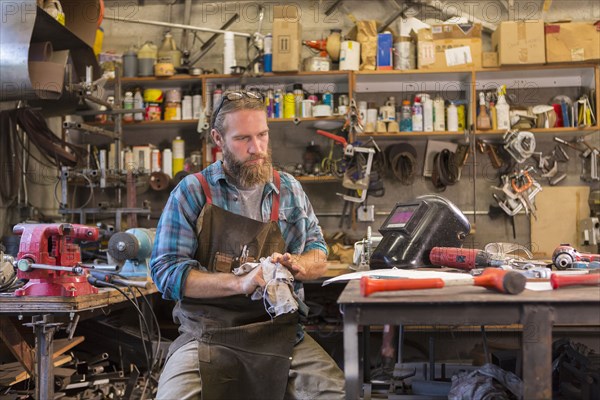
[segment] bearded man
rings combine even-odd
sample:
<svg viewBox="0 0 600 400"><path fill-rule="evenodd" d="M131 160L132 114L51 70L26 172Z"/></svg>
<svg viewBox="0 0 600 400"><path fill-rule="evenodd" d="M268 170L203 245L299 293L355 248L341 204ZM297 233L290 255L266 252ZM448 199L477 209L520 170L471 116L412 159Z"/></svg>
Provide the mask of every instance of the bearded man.
<svg viewBox="0 0 600 400"><path fill-rule="evenodd" d="M312 207L299 182L290 175L273 169L265 104L261 93L249 91L225 92L212 115L211 139L222 149L224 160L215 162L199 173L185 178L172 192L158 224L150 268L153 279L164 298L177 301L173 313L175 322L179 324L180 335L172 344L159 380L157 399L179 400L194 399L344 399L344 376L331 357L304 331L298 321L299 315L307 310L302 301L302 281L321 277L326 269L327 247ZM289 294L284 286L278 286L275 302L285 299L285 304L275 304L270 308L256 293L269 293L268 287L285 279L285 272L289 277ZM253 270L239 271L246 261L260 261L266 259L276 276L266 272L266 263L254 264ZM281 312L274 316L273 309Z"/></svg>

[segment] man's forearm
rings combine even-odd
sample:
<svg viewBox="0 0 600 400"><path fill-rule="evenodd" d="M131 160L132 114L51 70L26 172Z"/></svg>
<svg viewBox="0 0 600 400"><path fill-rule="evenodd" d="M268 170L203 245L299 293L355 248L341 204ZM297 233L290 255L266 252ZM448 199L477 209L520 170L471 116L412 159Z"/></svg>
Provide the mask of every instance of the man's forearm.
<svg viewBox="0 0 600 400"><path fill-rule="evenodd" d="M239 277L232 274L222 273L213 273L203 272L196 270L191 270L185 281L183 291L184 297L195 298L210 298L225 297L243 293L242 286L242 281Z"/></svg>
<svg viewBox="0 0 600 400"><path fill-rule="evenodd" d="M322 250L314 249L315 250L310 250L300 255L293 256L293 262L298 264L304 268L303 272L296 275L296 279L303 281L316 279L324 275L327 270L327 255Z"/></svg>

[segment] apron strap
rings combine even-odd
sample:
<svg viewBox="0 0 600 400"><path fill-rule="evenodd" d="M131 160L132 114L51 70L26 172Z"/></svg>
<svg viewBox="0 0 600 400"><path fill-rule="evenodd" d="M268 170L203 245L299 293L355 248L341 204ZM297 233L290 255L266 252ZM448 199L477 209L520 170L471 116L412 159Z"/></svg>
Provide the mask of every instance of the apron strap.
<svg viewBox="0 0 600 400"><path fill-rule="evenodd" d="M210 189L204 175L199 172L194 175L200 183L206 197L206 204L212 204L212 197ZM273 197L273 201L271 213L270 220L276 222L279 220L279 213L280 197L278 192ZM279 173L275 170L273 170L273 176L274 184L279 193L280 190L280 186L281 181Z"/></svg>
<svg viewBox="0 0 600 400"><path fill-rule="evenodd" d="M270 220L276 223L279 219L279 213L280 197L279 193L275 193L273 199L271 214L271 216ZM279 173L277 171L273 169L273 178L276 189L277 187L277 192L281 191L280 190L280 183L281 181Z"/></svg>
<svg viewBox="0 0 600 400"><path fill-rule="evenodd" d="M206 179L200 172L197 173L193 175L198 179L200 183L206 198L206 203L208 204L212 204L212 197L211 192Z"/></svg>

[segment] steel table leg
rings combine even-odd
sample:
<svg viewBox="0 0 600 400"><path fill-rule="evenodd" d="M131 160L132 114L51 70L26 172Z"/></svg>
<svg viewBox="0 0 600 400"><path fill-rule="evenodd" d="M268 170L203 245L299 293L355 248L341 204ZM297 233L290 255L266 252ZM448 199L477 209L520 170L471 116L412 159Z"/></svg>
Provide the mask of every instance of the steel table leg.
<svg viewBox="0 0 600 400"><path fill-rule="evenodd" d="M353 307L345 307L344 314L344 364L346 399L351 400L355 400L359 398L360 392L359 359L358 322L358 310Z"/></svg>
<svg viewBox="0 0 600 400"><path fill-rule="evenodd" d="M35 398L38 400L52 400L54 397L54 390L53 341L55 332L62 323L54 323L52 315L38 315L32 317L32 322L23 325L32 326L35 337L36 367L36 394Z"/></svg>
<svg viewBox="0 0 600 400"><path fill-rule="evenodd" d="M534 305L523 307L522 314L523 332L522 341L523 375L523 398L528 399L552 399L552 338L553 318L552 307Z"/></svg>

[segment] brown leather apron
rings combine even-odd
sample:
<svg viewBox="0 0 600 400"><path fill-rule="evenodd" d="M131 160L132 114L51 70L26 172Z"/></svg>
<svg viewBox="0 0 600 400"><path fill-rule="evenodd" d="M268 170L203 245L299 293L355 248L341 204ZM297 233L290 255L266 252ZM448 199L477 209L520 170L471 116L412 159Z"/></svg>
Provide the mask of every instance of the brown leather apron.
<svg viewBox="0 0 600 400"><path fill-rule="evenodd" d="M249 296L236 295L223 298L201 299L185 298L176 305L173 313L175 320L180 323L180 335L170 349L170 353L191 340L199 340L199 363L202 382L202 399L283 399L286 390L292 351L295 343L298 313L287 314L271 319L262 301L252 301ZM279 193L274 193L270 222L265 223L235 214L213 205L210 189L203 175L199 173L195 175L199 180L206 197L206 203L197 221L198 243L197 260L211 272L231 272L244 246L248 251L247 256L256 260L270 255L274 252L285 252L285 243L278 225L279 209ZM273 170L274 183L279 191L280 175Z"/></svg>

